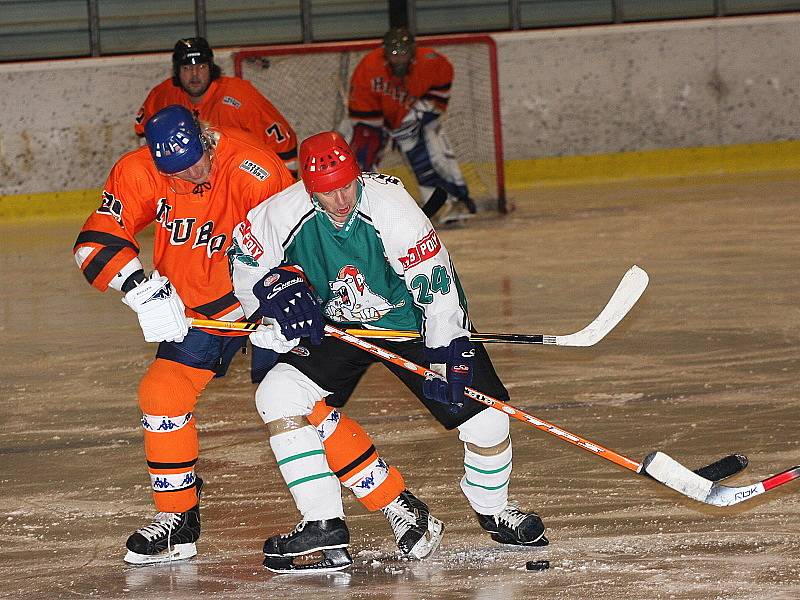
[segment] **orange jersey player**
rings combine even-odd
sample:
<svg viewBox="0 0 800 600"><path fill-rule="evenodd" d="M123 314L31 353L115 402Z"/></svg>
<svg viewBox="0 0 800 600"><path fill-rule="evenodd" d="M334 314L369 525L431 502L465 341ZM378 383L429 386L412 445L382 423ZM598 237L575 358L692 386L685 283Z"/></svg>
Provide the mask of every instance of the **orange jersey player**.
<svg viewBox="0 0 800 600"><path fill-rule="evenodd" d="M411 34L404 28L392 28L384 37L382 47L369 52L357 66L351 78L348 105L348 111L352 127L351 145L362 169L366 171L376 170L388 137L392 138L414 172L423 198L428 198L436 187L444 189L450 198L449 209L455 208L457 202L471 214L477 211L439 119L447 107L454 75L452 64L444 55L431 48L417 47Z"/></svg>
<svg viewBox="0 0 800 600"><path fill-rule="evenodd" d="M136 312L146 341L160 342L156 356L140 383L139 395L147 463L158 514L154 523L138 530L128 538L126 562L141 564L186 558L196 554L195 542L200 534L199 497L202 481L194 475L199 449L194 410L197 397L215 375L223 375L231 359L244 343L244 338L218 335L198 329L188 329L187 315L238 321L245 316L232 288L227 255L234 227L252 208L294 182L292 176L275 153L236 138L236 130L202 128L188 109L174 104L157 112L143 128L148 145L123 156L113 167L104 188L100 207L86 221L74 247L75 259L90 284L103 291L110 287L124 292L124 302ZM154 270L147 278L140 260L136 234L154 222Z"/></svg>
<svg viewBox="0 0 800 600"><path fill-rule="evenodd" d="M173 76L153 88L146 98L135 119L135 131L140 137L144 132L144 124L159 110L169 105L179 104L193 111L196 118L215 126L239 129L249 134L274 151L284 162L293 175L296 171L297 143L295 132L278 109L249 82L239 78L222 76L219 67L213 62L213 52L204 38L186 38L176 43L173 55Z"/></svg>

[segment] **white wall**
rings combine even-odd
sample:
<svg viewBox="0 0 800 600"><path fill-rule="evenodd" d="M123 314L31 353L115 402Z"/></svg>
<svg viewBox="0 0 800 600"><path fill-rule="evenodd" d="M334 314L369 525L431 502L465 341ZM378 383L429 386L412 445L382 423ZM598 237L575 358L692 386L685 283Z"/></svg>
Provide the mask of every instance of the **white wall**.
<svg viewBox="0 0 800 600"><path fill-rule="evenodd" d="M505 34L497 35L506 159L621 152L647 149L726 145L800 138L800 15L771 16L699 20Z"/></svg>
<svg viewBox="0 0 800 600"><path fill-rule="evenodd" d="M498 43L505 151L508 159L631 151L644 149L722 145L800 138L800 15L782 15L519 32L495 35ZM170 54L0 64L0 195L75 190L100 186L115 159L139 144L133 133L133 117L149 89L170 74ZM232 74L230 52L215 53L224 72Z"/></svg>

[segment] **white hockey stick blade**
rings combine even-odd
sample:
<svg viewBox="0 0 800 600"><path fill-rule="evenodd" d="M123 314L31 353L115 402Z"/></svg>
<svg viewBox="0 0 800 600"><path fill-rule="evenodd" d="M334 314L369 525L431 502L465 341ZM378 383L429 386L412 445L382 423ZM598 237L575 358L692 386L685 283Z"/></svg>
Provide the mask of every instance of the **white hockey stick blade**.
<svg viewBox="0 0 800 600"><path fill-rule="evenodd" d="M643 293L649 282L649 276L645 271L634 264L623 277L614 293L607 304L598 316L588 325L578 332L561 336L555 336L555 345L584 347L594 345L602 339L620 322L636 303Z"/></svg>
<svg viewBox="0 0 800 600"><path fill-rule="evenodd" d="M794 467L756 483L747 486L731 487L707 479L690 470L663 452L657 451L647 456L642 463L644 473L666 486L690 498L706 504L721 507L725 507L743 502L790 481L800 478L800 467Z"/></svg>

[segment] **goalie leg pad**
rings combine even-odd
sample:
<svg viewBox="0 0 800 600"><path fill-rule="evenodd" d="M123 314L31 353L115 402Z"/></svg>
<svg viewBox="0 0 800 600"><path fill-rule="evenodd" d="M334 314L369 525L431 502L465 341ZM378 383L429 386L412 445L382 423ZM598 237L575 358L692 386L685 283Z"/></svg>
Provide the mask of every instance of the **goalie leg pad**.
<svg viewBox="0 0 800 600"><path fill-rule="evenodd" d="M368 511L375 511L382 509L392 502L405 488L404 478L396 468L387 464L379 455L370 437L356 421L320 401L316 405L308 419L311 424L315 426L323 442L329 465L342 484L353 492L356 497Z"/></svg>
<svg viewBox="0 0 800 600"><path fill-rule="evenodd" d="M142 412L145 453L152 484L154 503L160 512L186 512L197 503L194 467L198 457L199 446L193 410L198 396L214 375L212 371L193 368L179 363L157 358L148 369L139 386L139 405Z"/></svg>
<svg viewBox="0 0 800 600"><path fill-rule="evenodd" d="M413 146L403 151L411 167L420 186L435 187L440 187L446 190L451 197L460 198L468 197L469 193L464 179L458 164L450 148L449 143L438 122L434 122L422 128L422 134Z"/></svg>

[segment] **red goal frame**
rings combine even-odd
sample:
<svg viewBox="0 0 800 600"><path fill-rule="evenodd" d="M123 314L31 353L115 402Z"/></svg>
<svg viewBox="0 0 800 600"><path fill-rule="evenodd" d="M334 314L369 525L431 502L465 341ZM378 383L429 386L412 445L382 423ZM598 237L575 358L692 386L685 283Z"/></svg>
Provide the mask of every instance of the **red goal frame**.
<svg viewBox="0 0 800 600"><path fill-rule="evenodd" d="M416 41L421 45L438 45L485 44L488 49L492 113L492 123L494 146L494 159L497 183L497 210L502 213L507 212L500 101L500 93L498 73L497 48L495 40L491 36L483 34L458 34L443 36L419 36ZM237 51L232 54L236 76L242 78L243 74L242 64L247 59L274 55L331 53L349 51L367 51L380 46L382 42L379 38L370 40L303 44L285 44L250 48Z"/></svg>

